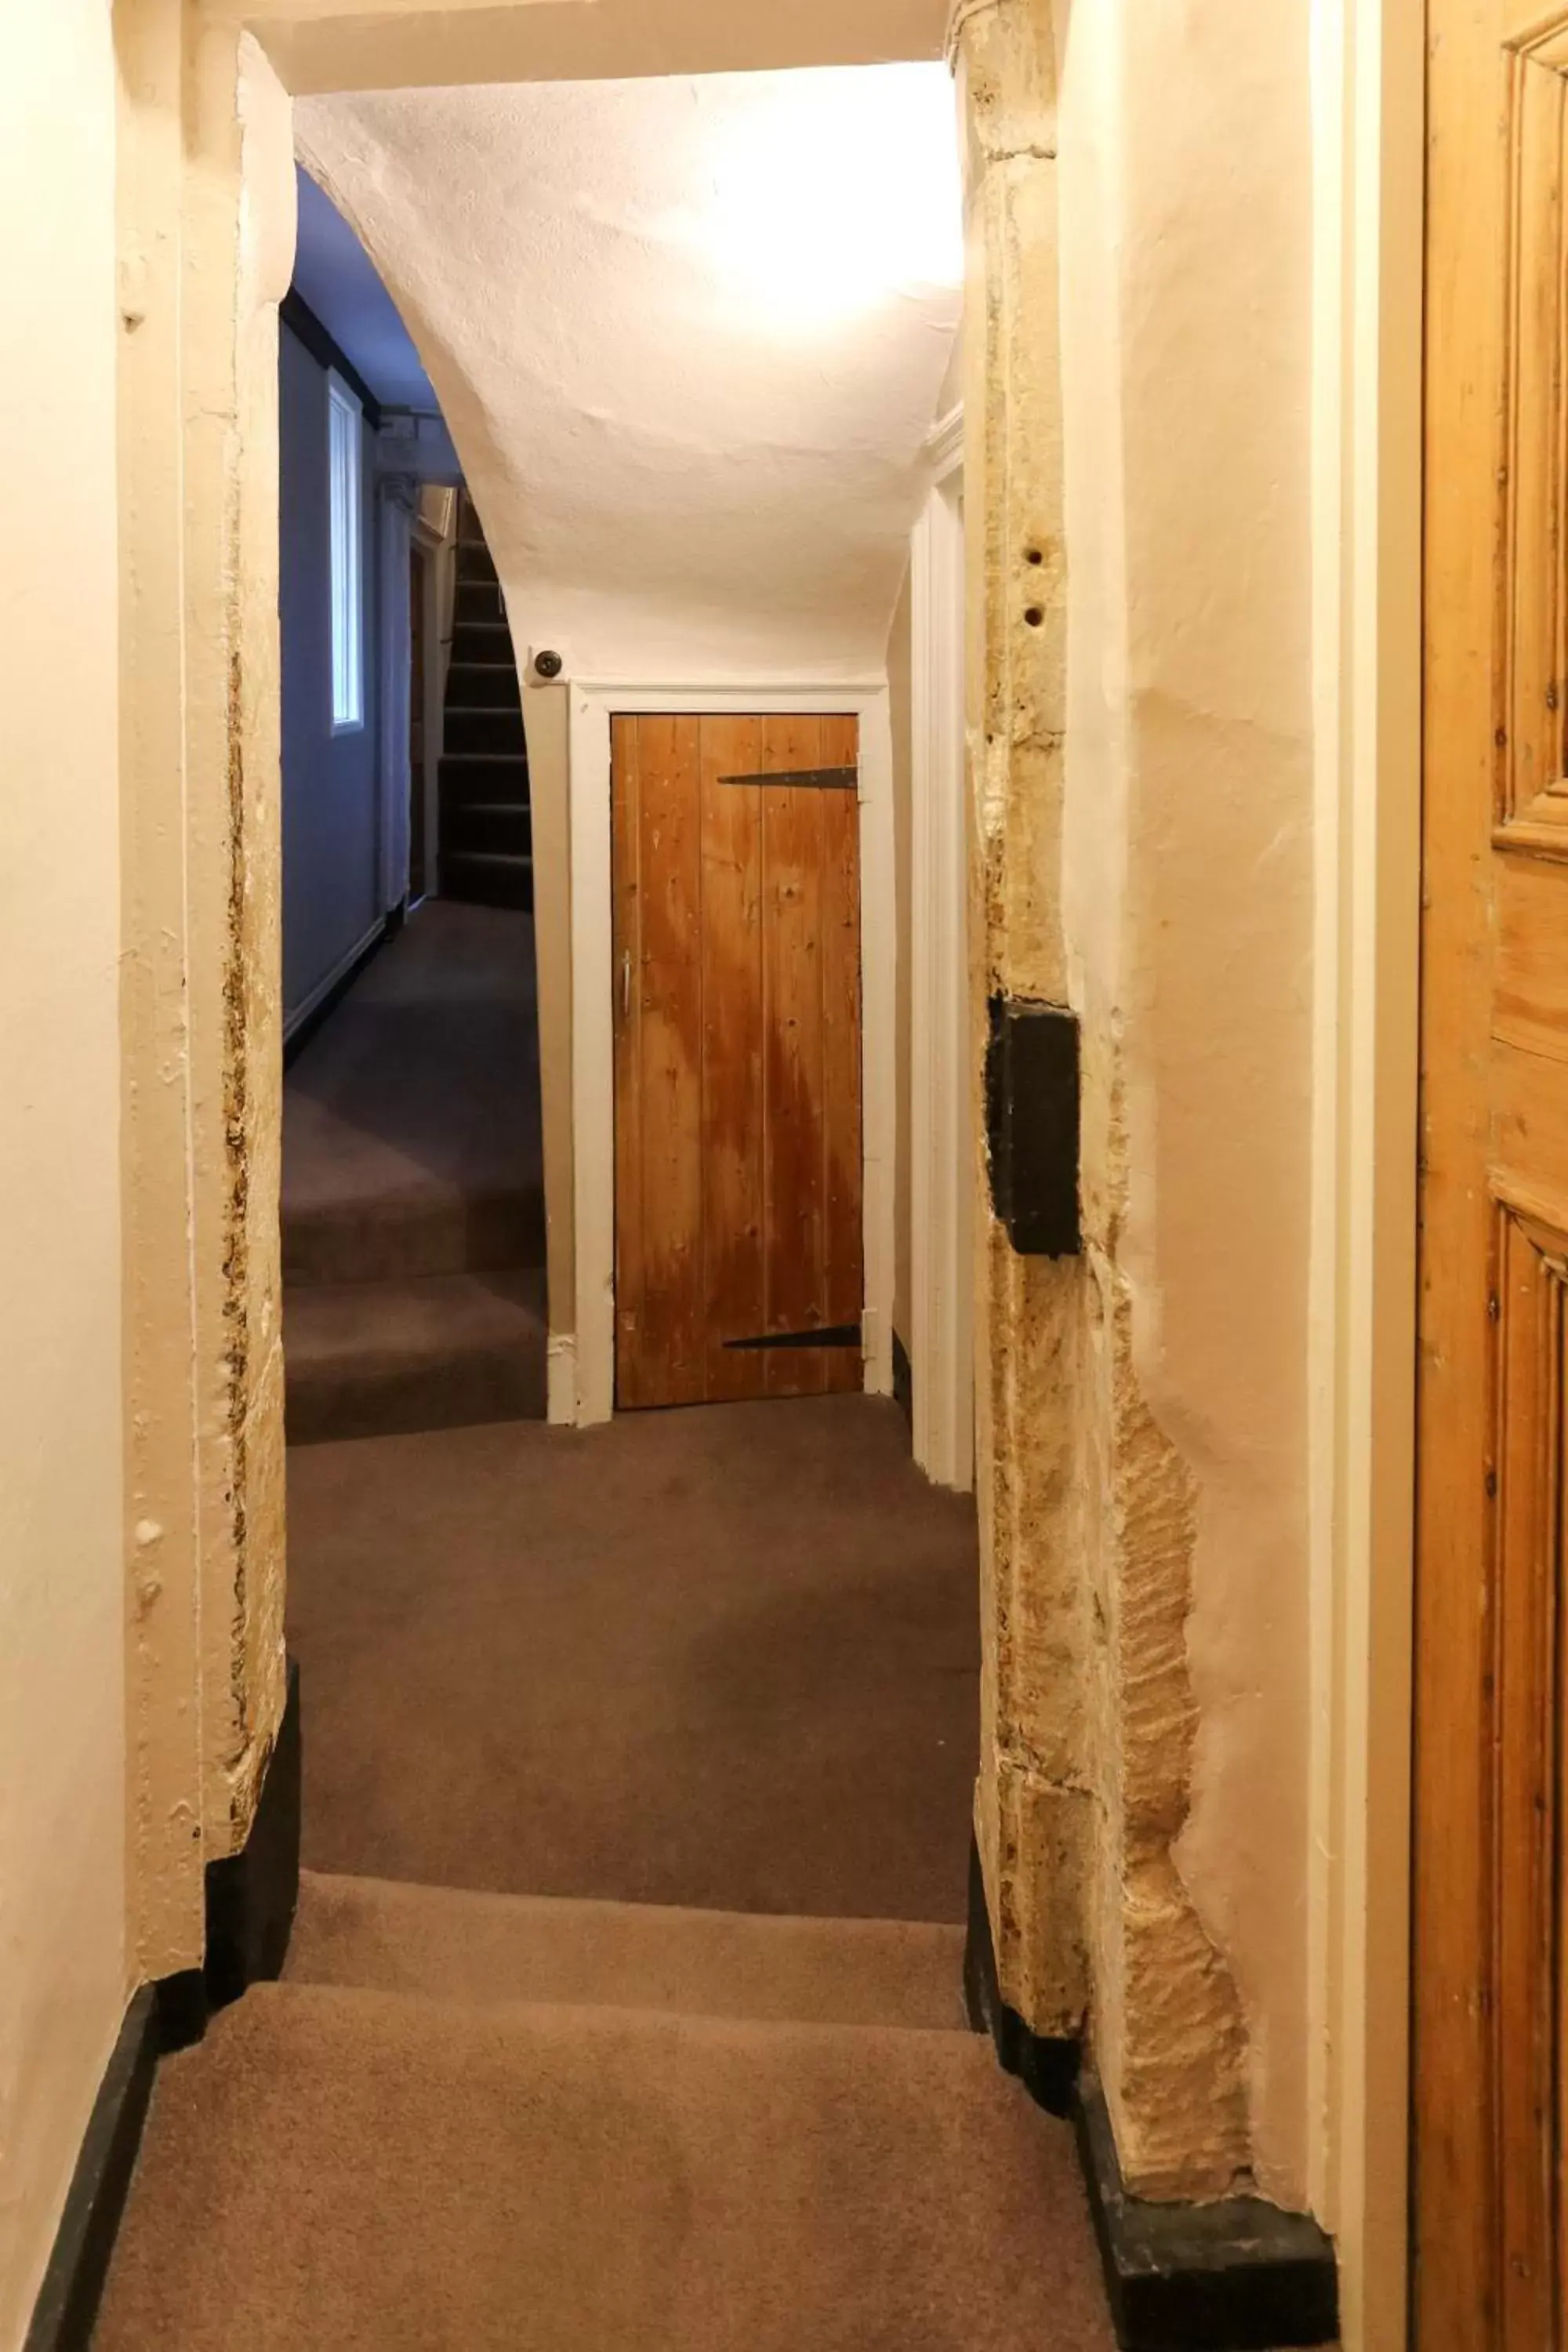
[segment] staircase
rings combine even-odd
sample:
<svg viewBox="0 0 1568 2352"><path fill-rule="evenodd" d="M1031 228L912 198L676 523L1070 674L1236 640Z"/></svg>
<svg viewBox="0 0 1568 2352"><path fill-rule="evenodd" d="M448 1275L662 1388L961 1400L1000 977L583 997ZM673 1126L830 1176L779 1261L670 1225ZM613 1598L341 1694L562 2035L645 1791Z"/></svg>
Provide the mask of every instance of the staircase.
<svg viewBox="0 0 1568 2352"><path fill-rule="evenodd" d="M439 773L439 886L442 897L497 907L531 909L533 896L529 773L517 667L498 577L472 499L465 488L460 494L455 608Z"/></svg>
<svg viewBox="0 0 1568 2352"><path fill-rule="evenodd" d="M96 2352L1110 2352L1111 2337L1069 2128L1042 2115L959 2021L960 1930L893 1922L784 1918L519 1897L307 1874L285 1982L258 1987L213 2022L205 2043L164 2062L97 2334Z"/></svg>
<svg viewBox="0 0 1568 2352"><path fill-rule="evenodd" d="M545 1412L543 1214L531 917L440 900L426 901L370 965L289 1073L285 1087L282 1234L288 1436L291 1445L532 1417Z"/></svg>

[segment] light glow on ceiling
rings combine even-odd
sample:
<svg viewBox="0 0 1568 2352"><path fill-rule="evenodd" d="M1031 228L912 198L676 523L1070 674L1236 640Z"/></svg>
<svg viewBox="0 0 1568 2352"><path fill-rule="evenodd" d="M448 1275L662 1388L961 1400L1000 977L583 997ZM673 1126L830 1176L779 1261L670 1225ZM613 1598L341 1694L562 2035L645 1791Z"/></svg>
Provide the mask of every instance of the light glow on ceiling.
<svg viewBox="0 0 1568 2352"><path fill-rule="evenodd" d="M961 285L963 264L961 189L954 99L951 78L942 66L917 64L778 75L742 122L731 122L710 159L712 197L678 228L721 277L732 299L758 320L796 330L832 325L904 296Z"/></svg>

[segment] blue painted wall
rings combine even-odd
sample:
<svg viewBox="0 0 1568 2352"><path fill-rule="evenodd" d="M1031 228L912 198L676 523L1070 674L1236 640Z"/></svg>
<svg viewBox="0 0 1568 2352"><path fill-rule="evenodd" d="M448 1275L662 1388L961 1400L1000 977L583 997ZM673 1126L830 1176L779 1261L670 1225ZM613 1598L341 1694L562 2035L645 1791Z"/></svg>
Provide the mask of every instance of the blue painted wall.
<svg viewBox="0 0 1568 2352"><path fill-rule="evenodd" d="M362 429L366 667L363 728L334 736L331 730L327 372L286 327L279 336L280 578L283 883L283 992L286 1022L301 1009L380 919L377 791L378 696L373 436Z"/></svg>

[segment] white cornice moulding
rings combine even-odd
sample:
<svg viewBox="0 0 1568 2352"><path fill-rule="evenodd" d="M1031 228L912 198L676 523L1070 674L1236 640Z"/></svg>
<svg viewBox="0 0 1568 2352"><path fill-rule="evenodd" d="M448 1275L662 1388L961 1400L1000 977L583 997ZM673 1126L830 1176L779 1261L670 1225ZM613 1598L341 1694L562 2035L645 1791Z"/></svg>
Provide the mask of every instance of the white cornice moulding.
<svg viewBox="0 0 1568 2352"><path fill-rule="evenodd" d="M934 425L922 446L922 454L935 478L940 478L962 464L963 453L963 408L961 403Z"/></svg>

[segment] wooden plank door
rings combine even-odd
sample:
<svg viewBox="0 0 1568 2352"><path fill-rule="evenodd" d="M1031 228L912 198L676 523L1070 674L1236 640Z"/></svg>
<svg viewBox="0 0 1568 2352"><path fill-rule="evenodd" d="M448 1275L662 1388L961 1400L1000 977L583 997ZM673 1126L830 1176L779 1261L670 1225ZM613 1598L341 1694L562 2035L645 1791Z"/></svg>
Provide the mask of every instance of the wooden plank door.
<svg viewBox="0 0 1568 2352"><path fill-rule="evenodd" d="M1552 23L1539 0L1429 0L1425 824L1413 2133L1414 2341L1419 2352L1562 2352L1564 2346L1564 1719L1563 1617L1564 1284L1568 1277L1568 520L1564 160L1568 146L1568 6Z"/></svg>
<svg viewBox="0 0 1568 2352"><path fill-rule="evenodd" d="M693 716L617 715L612 725L612 821L616 980L616 1400L622 1409L859 1389L863 1300L858 721L848 717Z"/></svg>

